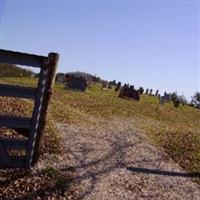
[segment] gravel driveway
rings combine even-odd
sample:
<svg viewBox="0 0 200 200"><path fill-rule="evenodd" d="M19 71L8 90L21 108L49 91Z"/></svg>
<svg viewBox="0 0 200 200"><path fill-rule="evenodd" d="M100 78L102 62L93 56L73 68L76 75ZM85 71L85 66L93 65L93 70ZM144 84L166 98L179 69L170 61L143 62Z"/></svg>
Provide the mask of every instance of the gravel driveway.
<svg viewBox="0 0 200 200"><path fill-rule="evenodd" d="M134 121L129 121L116 119L107 123L99 122L95 125L90 127L60 124L58 126L62 133L64 138L63 142L65 151L69 156L69 162L76 170L78 175L75 178L74 194L73 199L111 200L138 199L156 199L160 200L163 199L200 200L200 186L193 182L186 172L177 164L172 161L168 156L159 149L150 143L145 136L134 129Z"/></svg>

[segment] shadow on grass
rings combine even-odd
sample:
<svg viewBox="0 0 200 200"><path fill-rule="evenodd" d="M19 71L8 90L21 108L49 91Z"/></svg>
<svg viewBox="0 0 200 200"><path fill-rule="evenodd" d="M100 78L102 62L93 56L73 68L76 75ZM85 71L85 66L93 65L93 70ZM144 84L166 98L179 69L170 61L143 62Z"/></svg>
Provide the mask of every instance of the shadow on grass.
<svg viewBox="0 0 200 200"><path fill-rule="evenodd" d="M82 186L84 185L85 181L87 181L87 187L81 192L79 194L75 199L79 200L83 199L91 194L94 190L96 186L99 182L99 179L103 176L108 175L114 171L120 169L125 169L136 174L140 173L150 175L156 175L173 177L194 178L200 178L200 172L193 173L170 171L166 171L161 169L155 165L157 169L153 169L147 168L137 167L137 165L152 163L160 163L161 157L135 161L130 162L126 160L126 154L130 147L131 149L140 142L136 140L135 143L128 142L125 138L116 136L110 140L107 136L105 139L108 144L109 144L110 150L105 152L99 156L94 156L97 151L96 146L90 141L96 140L100 142L103 137L102 135L98 136L94 134L84 133L84 137L91 138L86 142L81 142L81 146L79 140L77 145L75 139L73 142L71 138L66 138L70 141L69 146L66 151L72 155L77 164L73 166L77 171L81 171L82 173L74 178L74 181ZM60 170L67 170L64 168ZM153 151L150 148L149 151ZM142 140L142 138L139 139Z"/></svg>
<svg viewBox="0 0 200 200"><path fill-rule="evenodd" d="M149 174L158 175L167 176L178 177L182 177L196 178L200 178L200 174L199 172L189 173L179 172L165 171L157 169L140 168L134 167L128 167L126 168L132 172L139 173Z"/></svg>

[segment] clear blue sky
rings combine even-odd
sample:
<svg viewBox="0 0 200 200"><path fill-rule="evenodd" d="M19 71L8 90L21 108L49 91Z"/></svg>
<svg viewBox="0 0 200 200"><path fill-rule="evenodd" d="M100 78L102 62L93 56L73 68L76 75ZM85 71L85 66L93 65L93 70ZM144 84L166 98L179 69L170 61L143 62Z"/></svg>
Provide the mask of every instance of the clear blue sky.
<svg viewBox="0 0 200 200"><path fill-rule="evenodd" d="M160 89L162 91L178 91L180 95L183 92L188 98L196 91L200 89L199 43L199 6L198 1L121 1L46 1L33 0L31 1L9 0L0 0L0 48L45 55L52 51L58 52L61 56L58 70L61 72L76 71L83 71L98 75L105 79L112 80L114 79L133 84L137 87L142 86L146 88Z"/></svg>

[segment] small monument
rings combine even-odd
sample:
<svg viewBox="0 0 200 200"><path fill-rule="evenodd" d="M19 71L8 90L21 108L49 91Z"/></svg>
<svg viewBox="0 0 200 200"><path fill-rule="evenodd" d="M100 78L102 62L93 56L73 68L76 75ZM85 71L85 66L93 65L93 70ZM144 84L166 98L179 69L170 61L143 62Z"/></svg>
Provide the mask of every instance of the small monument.
<svg viewBox="0 0 200 200"><path fill-rule="evenodd" d="M167 94L165 91L164 96L161 96L160 99L160 104L165 104L163 103L167 102L171 101L171 94Z"/></svg>
<svg viewBox="0 0 200 200"><path fill-rule="evenodd" d="M57 73L56 75L55 82L58 83L63 83L64 85L65 81L65 74L63 73Z"/></svg>
<svg viewBox="0 0 200 200"><path fill-rule="evenodd" d="M79 76L79 77L72 74L66 74L65 77L65 87L66 89L70 89L80 91L85 91L87 87L87 82L83 77Z"/></svg>
<svg viewBox="0 0 200 200"><path fill-rule="evenodd" d="M115 89L116 92L120 90L121 86L121 82L118 82L117 87Z"/></svg>
<svg viewBox="0 0 200 200"><path fill-rule="evenodd" d="M140 100L139 91L135 90L134 87L135 86L130 86L129 88L129 86L125 84L123 88L122 88L120 92L119 97L122 98L130 99L139 101Z"/></svg>

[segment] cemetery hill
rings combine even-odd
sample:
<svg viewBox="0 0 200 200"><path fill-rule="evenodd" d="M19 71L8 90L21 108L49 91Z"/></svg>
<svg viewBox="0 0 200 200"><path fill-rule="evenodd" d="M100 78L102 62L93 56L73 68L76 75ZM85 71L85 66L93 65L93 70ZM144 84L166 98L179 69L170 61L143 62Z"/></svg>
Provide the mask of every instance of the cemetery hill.
<svg viewBox="0 0 200 200"><path fill-rule="evenodd" d="M89 127L101 120L106 124L109 120L117 118L122 119L130 119L134 120L135 128L139 131L145 134L152 143L161 148L175 161L181 165L186 170L192 173L196 173L200 171L200 113L198 109L198 98L193 98L193 103L185 101L184 97L177 99L176 95L171 93L171 98L167 97L168 93L160 95L158 91L153 91L150 89L136 87L128 85L123 85L115 81L109 83L98 78L94 79L84 73L82 74L75 74L76 78L73 79L74 76L72 72L71 77L68 73L68 82L66 83L66 77L56 77L57 81L55 85L48 115L48 120L44 136L43 152L52 152L56 154L60 153L59 140L59 132L56 125L58 123L64 123L87 126ZM36 84L37 76L33 76L29 73L23 73L17 68L13 68L12 72L7 72L7 75L3 74L0 79L0 83L18 84L20 85L33 86ZM23 100L7 98L7 102L13 102L7 105L4 98L0 96L1 112L6 114L10 112L29 116L32 105ZM80 85L81 90L72 88L78 86ZM15 74L15 78L12 77L14 72L20 74ZM75 82L69 82L69 76L71 80ZM81 81L86 80L84 84ZM85 77L80 79L77 77ZM12 108L8 107L12 104ZM199 96L197 92L196 97Z"/></svg>

